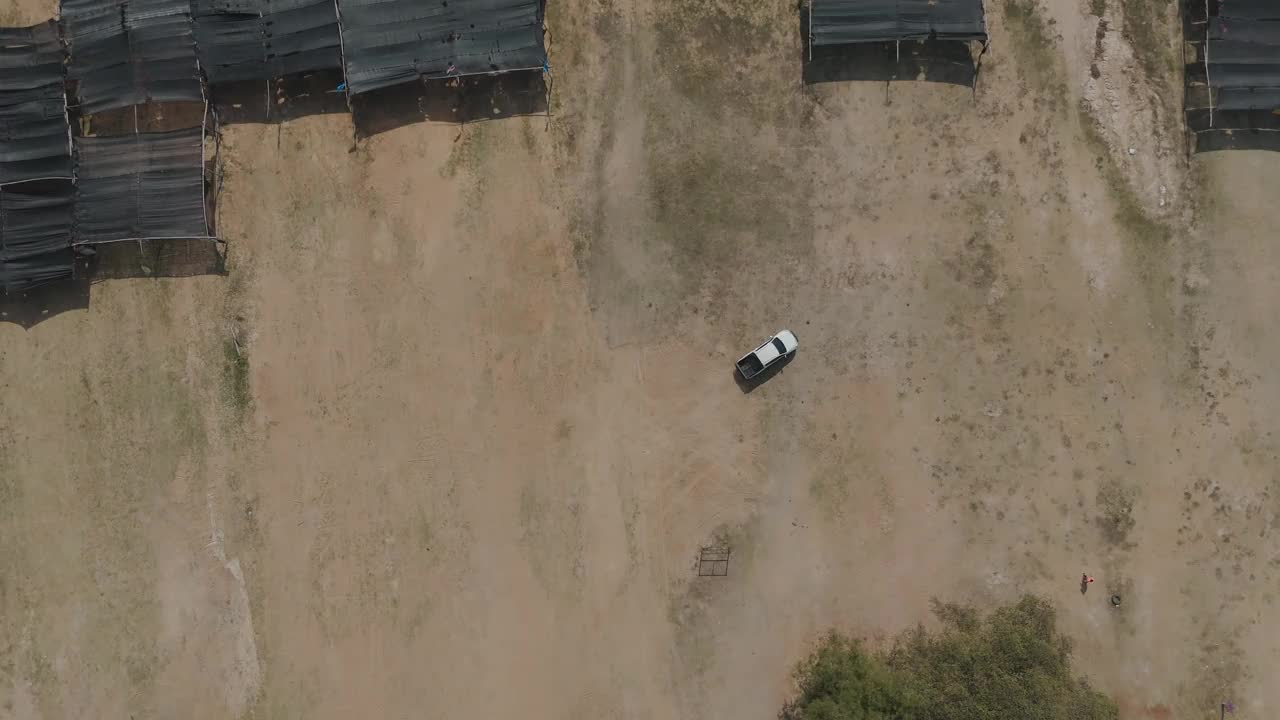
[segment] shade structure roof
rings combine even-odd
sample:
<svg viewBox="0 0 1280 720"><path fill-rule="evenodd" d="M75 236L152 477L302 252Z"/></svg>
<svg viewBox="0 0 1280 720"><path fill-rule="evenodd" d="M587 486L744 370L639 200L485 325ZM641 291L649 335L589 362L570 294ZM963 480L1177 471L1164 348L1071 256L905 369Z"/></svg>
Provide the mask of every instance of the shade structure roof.
<svg viewBox="0 0 1280 720"><path fill-rule="evenodd" d="M168 239L209 237L204 202L202 129L194 128L161 133L144 133L112 137L77 137L77 172L74 237L78 245L130 239Z"/></svg>
<svg viewBox="0 0 1280 720"><path fill-rule="evenodd" d="M73 193L70 181L59 181L52 183L42 183L39 190L16 186L0 187L0 292L7 293L21 292L45 283L69 277L73 274L74 259L70 239Z"/></svg>
<svg viewBox="0 0 1280 720"><path fill-rule="evenodd" d="M336 5L332 0L194 0L196 37L203 69L212 84L254 80L270 80L297 73L341 69L342 61Z"/></svg>
<svg viewBox="0 0 1280 720"><path fill-rule="evenodd" d="M89 114L151 102L202 101L203 95L193 35L189 0L61 0L61 16L69 55L68 74L77 84L77 94L82 112Z"/></svg>
<svg viewBox="0 0 1280 720"><path fill-rule="evenodd" d="M982 0L811 0L811 41L815 46L925 39L968 40L986 40Z"/></svg>
<svg viewBox="0 0 1280 720"><path fill-rule="evenodd" d="M542 0L338 0L348 89L353 95L418 79L541 68L546 60L542 34Z"/></svg>
<svg viewBox="0 0 1280 720"><path fill-rule="evenodd" d="M1280 3L1245 3L1223 1L1220 6L1222 13L1233 13L1210 18L1207 32L1209 79L1211 85L1218 90L1214 106L1225 109L1272 109L1280 106L1275 100L1280 93Z"/></svg>
<svg viewBox="0 0 1280 720"><path fill-rule="evenodd" d="M0 185L38 179L71 178L70 134L68 127L63 75L63 57L55 23L48 22L28 28L0 28Z"/></svg>
<svg viewBox="0 0 1280 720"><path fill-rule="evenodd" d="M1280 4L1272 0L1221 0L1208 4L1208 15L1193 19L1192 41L1197 50L1195 60L1188 66L1187 127L1197 137L1196 150L1247 148L1280 149Z"/></svg>

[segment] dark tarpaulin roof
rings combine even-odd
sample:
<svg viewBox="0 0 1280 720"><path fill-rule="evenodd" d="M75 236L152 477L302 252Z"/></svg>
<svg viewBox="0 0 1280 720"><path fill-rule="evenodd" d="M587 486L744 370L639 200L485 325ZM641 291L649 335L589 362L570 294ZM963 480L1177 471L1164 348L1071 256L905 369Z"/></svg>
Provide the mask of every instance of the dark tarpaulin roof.
<svg viewBox="0 0 1280 720"><path fill-rule="evenodd" d="M293 74L342 68L342 60L336 7L333 0L194 0L196 35L202 66L212 84L252 80L270 80Z"/></svg>
<svg viewBox="0 0 1280 720"><path fill-rule="evenodd" d="M339 0L340 15L348 89L354 94L415 80L422 75L429 78L540 68L545 61L540 0Z"/></svg>
<svg viewBox="0 0 1280 720"><path fill-rule="evenodd" d="M201 129L194 128L162 133L143 133L125 136L77 138L77 193L75 209L75 243L94 243L128 239L188 238L209 236L205 218Z"/></svg>
<svg viewBox="0 0 1280 720"><path fill-rule="evenodd" d="M1209 18L1205 43L1208 71L1208 82L1214 88L1260 89L1265 88L1280 88L1280 3L1239 2L1234 0L1224 0L1219 5L1218 16Z"/></svg>
<svg viewBox="0 0 1280 720"><path fill-rule="evenodd" d="M68 67L69 76L78 82L78 95L82 111L88 114L150 102L199 101L203 99L192 29L189 0L61 0L61 16L70 59Z"/></svg>
<svg viewBox="0 0 1280 720"><path fill-rule="evenodd" d="M1223 150L1259 150L1280 151L1280 133L1272 131L1245 129L1226 130L1214 129L1195 133L1195 152L1209 152Z"/></svg>
<svg viewBox="0 0 1280 720"><path fill-rule="evenodd" d="M73 191L70 182L66 181L43 187L39 192L16 189L12 186L0 189L0 291L8 293L21 292L50 281L71 277L74 259L70 241Z"/></svg>
<svg viewBox="0 0 1280 720"><path fill-rule="evenodd" d="M811 0L811 41L814 46L924 39L936 34L937 39L982 41L986 39L982 0Z"/></svg>
<svg viewBox="0 0 1280 720"><path fill-rule="evenodd" d="M1280 20L1280 5L1276 4L1275 0L1218 0L1219 9L1216 16L1241 18L1259 20Z"/></svg>
<svg viewBox="0 0 1280 720"><path fill-rule="evenodd" d="M51 21L30 28L0 28L0 184L38 179L71 177L71 159L63 77L63 58L55 24Z"/></svg>
<svg viewBox="0 0 1280 720"><path fill-rule="evenodd" d="M1197 54L1187 69L1187 126L1197 137L1197 151L1243 148L1280 149L1280 4L1274 0L1222 0L1210 5L1210 17L1191 17L1192 29L1191 38Z"/></svg>
<svg viewBox="0 0 1280 720"><path fill-rule="evenodd" d="M1272 110L1280 107L1280 87L1262 88L1245 87L1224 89L1218 92L1215 102L1215 109L1222 110Z"/></svg>

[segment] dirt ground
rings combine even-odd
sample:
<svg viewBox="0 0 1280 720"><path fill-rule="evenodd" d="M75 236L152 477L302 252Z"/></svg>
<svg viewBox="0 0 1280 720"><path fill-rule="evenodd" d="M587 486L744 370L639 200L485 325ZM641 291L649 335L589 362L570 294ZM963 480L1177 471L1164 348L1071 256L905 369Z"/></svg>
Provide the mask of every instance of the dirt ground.
<svg viewBox="0 0 1280 720"><path fill-rule="evenodd" d="M928 618L931 597L987 605L1033 591L1055 599L1084 673L1121 702L1124 718L1210 718L1229 700L1240 717L1271 718L1280 706L1274 626L1280 569L1280 386L1279 247L1274 243L1280 156L1242 152L1187 158L1179 124L1179 30L1168 0L988 0L989 46L976 90L923 83L801 85L798 9L784 0L551 0L548 21L553 85L552 116L405 127L353 145L347 116L225 128L220 233L231 243L229 277L100 282L89 307L0 335L0 718L772 718L791 689L790 668L829 626L879 639ZM795 362L750 395L730 378L734 356L783 326L802 342ZM724 542L733 549L727 578L697 577L698 548ZM22 0L3 20L34 23L52 8ZM1077 590L1081 571L1099 578L1086 596Z"/></svg>

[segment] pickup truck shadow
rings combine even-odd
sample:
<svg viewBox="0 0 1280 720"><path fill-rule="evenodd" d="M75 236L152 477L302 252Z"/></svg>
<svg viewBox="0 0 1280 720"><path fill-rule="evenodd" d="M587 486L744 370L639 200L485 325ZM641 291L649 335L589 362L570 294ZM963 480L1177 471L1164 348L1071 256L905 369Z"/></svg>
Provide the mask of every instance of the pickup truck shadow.
<svg viewBox="0 0 1280 720"><path fill-rule="evenodd" d="M744 379L739 371L735 366L732 372L734 380L741 392L745 394L749 394L779 373L794 360L797 353L794 352L782 358L759 374L749 380Z"/></svg>

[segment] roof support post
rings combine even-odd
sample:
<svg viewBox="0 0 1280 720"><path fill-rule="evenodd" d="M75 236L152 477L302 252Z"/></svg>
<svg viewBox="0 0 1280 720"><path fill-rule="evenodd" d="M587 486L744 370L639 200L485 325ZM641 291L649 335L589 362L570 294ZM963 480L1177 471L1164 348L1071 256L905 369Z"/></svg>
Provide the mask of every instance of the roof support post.
<svg viewBox="0 0 1280 720"><path fill-rule="evenodd" d="M205 234L209 235L210 229L208 215L208 189L206 185L206 160L205 141L207 130L207 120L209 113L209 104L207 96L204 101L201 123L200 148L201 204L202 208Z"/></svg>
<svg viewBox="0 0 1280 720"><path fill-rule="evenodd" d="M1210 0L1205 0L1206 12L1206 30L1204 44L1204 60L1206 76L1206 84L1208 89L1209 115L1209 127L1213 128L1213 118L1214 114L1213 99L1213 88L1210 75L1210 68L1209 59L1210 47L1209 26L1212 22L1209 18Z"/></svg>
<svg viewBox="0 0 1280 720"><path fill-rule="evenodd" d="M808 59L811 63L813 59L813 25L812 21L813 15L813 4L819 0L809 0L808 9L808 17L809 19L807 31L808 49Z"/></svg>
<svg viewBox="0 0 1280 720"><path fill-rule="evenodd" d="M339 43L339 52L341 60L343 76L343 91L349 113L353 113L352 99L352 95L346 73L347 64L345 54L345 42L343 36L343 26L341 10L339 0L334 0L334 7L337 20L337 24Z"/></svg>

